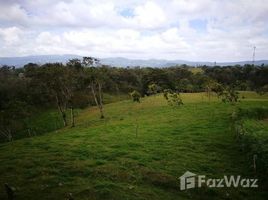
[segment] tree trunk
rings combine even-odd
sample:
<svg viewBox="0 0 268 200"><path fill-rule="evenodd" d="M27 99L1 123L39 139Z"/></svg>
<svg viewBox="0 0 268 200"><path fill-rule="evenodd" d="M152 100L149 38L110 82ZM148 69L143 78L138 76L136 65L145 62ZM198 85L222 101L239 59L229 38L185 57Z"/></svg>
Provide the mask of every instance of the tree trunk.
<svg viewBox="0 0 268 200"><path fill-rule="evenodd" d="M120 95L119 90L118 84L116 84L116 87L115 85L117 96L119 102L121 99Z"/></svg>
<svg viewBox="0 0 268 200"><path fill-rule="evenodd" d="M91 86L91 91L93 95L94 99L95 102L98 107L99 107L99 104L96 96L95 91L94 83L92 81Z"/></svg>
<svg viewBox="0 0 268 200"><path fill-rule="evenodd" d="M10 142L13 141L13 137L10 129L7 130L8 139Z"/></svg>
<svg viewBox="0 0 268 200"><path fill-rule="evenodd" d="M71 115L72 123L72 127L75 127L75 123L74 114L74 110L72 105L71 108Z"/></svg>
<svg viewBox="0 0 268 200"><path fill-rule="evenodd" d="M103 110L102 95L102 88L100 83L98 82L99 95L99 99L100 103L99 101L99 107L101 115L101 118L104 118Z"/></svg>
<svg viewBox="0 0 268 200"><path fill-rule="evenodd" d="M65 126L66 128L67 124L66 114L64 110L66 110L62 108L58 97L56 94L56 98L58 109L60 112L62 116L64 128Z"/></svg>
<svg viewBox="0 0 268 200"><path fill-rule="evenodd" d="M98 101L95 91L94 83L92 81L91 86L91 90L96 104L100 111L101 117L99 118L104 118L102 106L102 103L101 98L102 100L101 96L99 96L100 102ZM99 95L100 93L100 84L99 86Z"/></svg>
<svg viewBox="0 0 268 200"><path fill-rule="evenodd" d="M27 132L28 130L28 136L31 137L31 131L28 127Z"/></svg>
<svg viewBox="0 0 268 200"><path fill-rule="evenodd" d="M207 87L207 95L209 99L210 102L211 96L211 92L210 87Z"/></svg>
<svg viewBox="0 0 268 200"><path fill-rule="evenodd" d="M66 113L64 112L62 112L62 115L64 127L65 127L69 124L67 124Z"/></svg>

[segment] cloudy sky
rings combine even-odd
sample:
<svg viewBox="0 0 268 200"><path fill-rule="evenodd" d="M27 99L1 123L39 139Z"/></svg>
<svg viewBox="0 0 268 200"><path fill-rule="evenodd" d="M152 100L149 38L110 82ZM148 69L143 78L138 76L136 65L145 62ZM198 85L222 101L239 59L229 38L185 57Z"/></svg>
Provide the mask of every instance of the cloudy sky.
<svg viewBox="0 0 268 200"><path fill-rule="evenodd" d="M7 56L15 56L53 54L74 54L101 57L155 58L172 59L184 59L194 61L228 61L251 60L254 45L256 48L256 59L268 59L268 0L148 0L41 0L0 0L0 57Z"/></svg>

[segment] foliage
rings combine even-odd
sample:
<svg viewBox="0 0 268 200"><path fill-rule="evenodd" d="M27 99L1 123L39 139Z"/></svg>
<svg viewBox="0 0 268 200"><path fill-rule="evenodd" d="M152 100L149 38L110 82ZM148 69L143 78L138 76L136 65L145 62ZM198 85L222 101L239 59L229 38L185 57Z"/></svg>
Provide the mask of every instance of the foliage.
<svg viewBox="0 0 268 200"><path fill-rule="evenodd" d="M248 159L250 164L248 164L249 168L257 174L258 174L260 181L267 181L266 177L268 173L268 160L267 153L268 147L266 144L267 139L267 135L262 134L267 130L268 130L268 126L266 126L259 121L268 117L268 108L262 107L256 107L247 109L243 108L239 108L234 112L232 114L231 122L233 131L236 135L236 139L241 149L246 155Z"/></svg>
<svg viewBox="0 0 268 200"><path fill-rule="evenodd" d="M234 84L226 86L223 85L214 80L209 78L205 83L206 92L209 99L211 98L212 92L214 92L217 94L218 98L222 98L220 99L225 103L230 102L228 103L234 104L238 101L239 97L239 92L235 90L235 88Z"/></svg>
<svg viewBox="0 0 268 200"><path fill-rule="evenodd" d="M192 85L190 80L185 78L181 79L180 79L177 86L176 85L176 90L180 91L181 92L193 92L193 85Z"/></svg>
<svg viewBox="0 0 268 200"><path fill-rule="evenodd" d="M163 93L164 98L166 99L169 105L174 106L178 106L183 105L183 104L180 94L177 92L175 92L170 89L165 89Z"/></svg>
<svg viewBox="0 0 268 200"><path fill-rule="evenodd" d="M153 84L148 85L148 94L152 95L158 93L159 92L161 88L155 83L151 83Z"/></svg>
<svg viewBox="0 0 268 200"><path fill-rule="evenodd" d="M77 119L78 126L71 128L65 128L36 137L22 139L12 143L0 144L0 183L7 183L19 189L16 194L17 199L33 200L40 199L64 199L69 192L73 193L73 199L94 199L98 200L109 199L123 200L128 199L152 199L156 200L191 199L246 199L264 199L268 196L267 182L259 184L259 188L254 192L250 189L241 187L222 189L204 188L189 190L185 192L179 191L179 185L178 178L188 170L197 174L207 174L219 179L227 174L242 175L252 179L256 175L247 164L252 164L252 156L249 161L246 153L241 151L237 142L230 133L230 122L229 118L234 106L220 103L216 97L212 97L210 104L203 93L180 93L185 105L175 112L166 106L166 101L161 94L154 97L144 97L141 104L133 103L130 99L106 105L105 110L108 120L101 120L95 108L88 108L82 111ZM259 96L252 92L242 93L247 97L239 105L243 110L258 107L268 108L267 96ZM247 121L245 128L250 128L261 133L262 143L267 141L267 131L263 127L265 123L257 129ZM135 136L135 120L139 116L139 137ZM0 199L6 199L4 188L0 186Z"/></svg>
<svg viewBox="0 0 268 200"><path fill-rule="evenodd" d="M234 120L243 120L248 118L249 119L261 120L267 118L268 116L268 108L264 107L253 107L255 108L245 109L238 108L236 112L236 116Z"/></svg>
<svg viewBox="0 0 268 200"><path fill-rule="evenodd" d="M257 66L247 65L243 66L209 67L204 66L197 68L184 65L165 68L152 68L148 67L142 68L138 67L130 68L119 68L102 65L97 58L89 57L85 57L81 60L76 58L69 60L66 64L58 63L48 63L41 65L33 63L29 63L22 68L17 68L10 66L4 66L0 67L0 109L2 110L13 101L20 102L27 105L28 114L33 117L35 110L48 110L57 108L62 117L62 121L67 125L68 121L65 117L74 111L72 110L83 108L89 105L96 105L99 109L101 116L104 116L103 108L104 106L103 94L110 94L114 96L128 95L130 91L137 91L142 96L159 93L162 88L168 88L174 91L185 92L209 92L209 99L212 93L216 93L220 97L226 102L236 103L238 95L236 91L243 89L258 91L261 95L267 93L267 79L268 73L267 66ZM17 124L23 124L22 119L17 119ZM73 117L72 127L75 121Z"/></svg>
<svg viewBox="0 0 268 200"><path fill-rule="evenodd" d="M137 102L140 103L140 100L141 96L139 92L135 90L130 93L130 94L132 98L133 102Z"/></svg>
<svg viewBox="0 0 268 200"><path fill-rule="evenodd" d="M107 68L104 66L100 67L99 64L99 60L95 58L89 57L84 57L83 60L83 64L85 67L85 73L87 76L85 79L86 88L88 88L91 92L95 102L95 104L98 108L100 112L100 118L102 119L104 118L103 105L103 85L105 82L105 80L109 80L109 78L105 72L107 71ZM98 68L93 66L97 65L99 67Z"/></svg>
<svg viewBox="0 0 268 200"><path fill-rule="evenodd" d="M171 89L164 89L163 91L163 95L166 100L168 100L168 95L173 92L172 91Z"/></svg>
<svg viewBox="0 0 268 200"><path fill-rule="evenodd" d="M5 138L9 141L12 141L13 139L13 135L17 130L22 129L25 125L21 119L28 117L27 106L24 102L15 101L11 101L7 104L3 106L0 112L0 135Z"/></svg>
<svg viewBox="0 0 268 200"><path fill-rule="evenodd" d="M239 96L239 92L234 89L234 87L231 87L227 86L222 92L221 94L220 92L220 97L221 97L223 102L225 103L230 102L228 103L235 104L237 101L238 103Z"/></svg>
<svg viewBox="0 0 268 200"><path fill-rule="evenodd" d="M203 67L204 75L205 75L215 80L221 84L226 85L230 85L236 83L238 83L236 87L238 87L236 89L240 90L244 90L246 89L258 91L260 88L268 84L268 67L266 66L256 66L245 64L247 65L241 66L228 66L222 67L218 66L212 67Z"/></svg>
<svg viewBox="0 0 268 200"><path fill-rule="evenodd" d="M183 103L179 93L177 93L173 92L175 93L169 93L168 96L168 101L169 105L174 106L178 106L183 105Z"/></svg>
<svg viewBox="0 0 268 200"><path fill-rule="evenodd" d="M218 96L219 97L221 96L224 90L224 89L223 85L212 79L208 78L205 83L205 87L206 91L208 97L210 98L212 92L215 92Z"/></svg>
<svg viewBox="0 0 268 200"><path fill-rule="evenodd" d="M268 93L268 84L265 85L261 87L256 90L260 95L262 95L266 93Z"/></svg>

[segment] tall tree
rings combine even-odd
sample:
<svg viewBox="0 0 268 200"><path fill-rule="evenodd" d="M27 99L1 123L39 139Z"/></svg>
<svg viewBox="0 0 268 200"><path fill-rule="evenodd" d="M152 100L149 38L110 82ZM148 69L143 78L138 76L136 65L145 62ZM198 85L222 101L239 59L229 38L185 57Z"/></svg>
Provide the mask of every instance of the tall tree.
<svg viewBox="0 0 268 200"><path fill-rule="evenodd" d="M103 103L103 95L102 88L104 80L105 72L103 67L101 67L98 59L91 57L84 57L82 62L85 67L86 67L87 79L86 81L88 86L86 86L90 89L94 99L95 103L98 108L100 112L100 117L101 119L104 118Z"/></svg>
<svg viewBox="0 0 268 200"><path fill-rule="evenodd" d="M68 125L67 118L67 113L66 113L68 106L68 102L70 101L71 95L70 91L67 86L68 80L66 74L66 69L64 65L60 63L49 63L40 67L32 78L32 81L34 81L40 84L40 86L44 92L49 94L50 99L54 101L62 117L64 127Z"/></svg>

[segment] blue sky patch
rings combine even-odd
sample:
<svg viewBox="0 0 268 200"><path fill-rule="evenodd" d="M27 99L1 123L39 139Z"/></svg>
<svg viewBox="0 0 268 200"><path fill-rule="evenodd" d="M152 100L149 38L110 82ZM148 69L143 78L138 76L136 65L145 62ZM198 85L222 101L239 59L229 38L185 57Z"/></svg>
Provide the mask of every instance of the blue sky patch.
<svg viewBox="0 0 268 200"><path fill-rule="evenodd" d="M124 9L120 11L120 15L124 17L134 17L134 14L133 9L127 8L125 9Z"/></svg>
<svg viewBox="0 0 268 200"><path fill-rule="evenodd" d="M196 19L194 20L190 20L189 23L190 27L195 29L196 30L201 32L205 32L206 30L207 21L206 20Z"/></svg>

